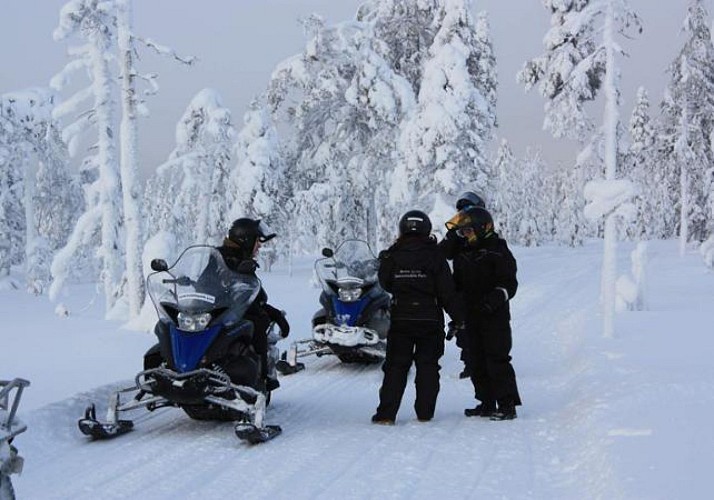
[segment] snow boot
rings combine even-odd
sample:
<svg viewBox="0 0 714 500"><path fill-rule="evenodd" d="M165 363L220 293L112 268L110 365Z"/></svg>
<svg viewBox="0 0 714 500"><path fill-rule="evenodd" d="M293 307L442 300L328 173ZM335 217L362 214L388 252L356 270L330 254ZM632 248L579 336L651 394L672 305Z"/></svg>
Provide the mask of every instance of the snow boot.
<svg viewBox="0 0 714 500"><path fill-rule="evenodd" d="M380 425L395 425L395 419L382 416L378 414L376 414L372 416L371 421L372 423Z"/></svg>
<svg viewBox="0 0 714 500"><path fill-rule="evenodd" d="M483 402L474 408L468 408L464 410L465 416L470 417L491 417L496 411L496 402Z"/></svg>
<svg viewBox="0 0 714 500"><path fill-rule="evenodd" d="M506 402L502 404L499 402L498 409L490 415L490 419L494 421L511 420L517 418L515 406L512 402Z"/></svg>
<svg viewBox="0 0 714 500"><path fill-rule="evenodd" d="M268 377L266 380L266 387L267 391L272 391L280 387L280 383L277 378L272 378Z"/></svg>

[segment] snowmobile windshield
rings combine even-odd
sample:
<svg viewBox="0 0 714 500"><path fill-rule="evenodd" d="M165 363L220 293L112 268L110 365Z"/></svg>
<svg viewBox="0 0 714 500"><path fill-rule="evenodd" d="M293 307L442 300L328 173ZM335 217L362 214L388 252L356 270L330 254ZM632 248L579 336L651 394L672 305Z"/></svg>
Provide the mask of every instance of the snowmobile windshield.
<svg viewBox="0 0 714 500"><path fill-rule="evenodd" d="M379 266L379 262L366 241L358 240L346 240L337 247L332 257L318 259L315 264L316 273L323 289L329 292L337 285L341 287L354 288L370 285L377 282L377 273Z"/></svg>
<svg viewBox="0 0 714 500"><path fill-rule="evenodd" d="M237 318L241 318L256 297L260 289L260 281L254 274L243 274L230 270L217 250L210 246L193 246L186 249L168 270L152 273L147 279L148 292L160 318L175 321L177 312L194 314L220 311L229 311Z"/></svg>

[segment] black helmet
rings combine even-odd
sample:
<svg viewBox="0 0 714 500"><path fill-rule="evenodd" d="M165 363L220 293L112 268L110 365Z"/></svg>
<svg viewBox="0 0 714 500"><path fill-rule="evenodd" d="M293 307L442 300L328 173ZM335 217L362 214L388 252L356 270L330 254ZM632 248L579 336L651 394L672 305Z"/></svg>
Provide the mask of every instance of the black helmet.
<svg viewBox="0 0 714 500"><path fill-rule="evenodd" d="M456 209L461 210L469 206L474 206L478 207L485 208L485 201L484 197L474 192L470 191L467 191L459 195L456 204Z"/></svg>
<svg viewBox="0 0 714 500"><path fill-rule="evenodd" d="M414 234L423 236L427 236L431 233L432 225L430 220L427 214L418 210L412 210L405 213L400 220L399 225L399 233L401 237L408 234Z"/></svg>
<svg viewBox="0 0 714 500"><path fill-rule="evenodd" d="M228 233L228 239L237 244L246 250L252 250L257 240L263 243L271 239L276 236L265 223L258 219L240 218L233 222Z"/></svg>
<svg viewBox="0 0 714 500"><path fill-rule="evenodd" d="M474 233L472 237L468 238L470 242L475 242L483 239L494 233L494 224L491 214L484 208L476 206L469 206L460 211L446 223L446 228L450 230L456 230L458 235L465 228L473 229Z"/></svg>

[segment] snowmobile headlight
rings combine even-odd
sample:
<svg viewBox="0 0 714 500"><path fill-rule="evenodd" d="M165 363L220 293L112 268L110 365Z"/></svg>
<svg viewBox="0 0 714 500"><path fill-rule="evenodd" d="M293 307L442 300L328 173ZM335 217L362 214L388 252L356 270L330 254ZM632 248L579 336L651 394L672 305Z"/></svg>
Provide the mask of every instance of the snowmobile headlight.
<svg viewBox="0 0 714 500"><path fill-rule="evenodd" d="M339 299L344 302L353 302L358 300L362 294L362 290L359 288L339 288L338 293Z"/></svg>
<svg viewBox="0 0 714 500"><path fill-rule="evenodd" d="M205 330L207 327L211 319L211 313L189 314L180 311L177 317L179 329L185 331L193 332Z"/></svg>

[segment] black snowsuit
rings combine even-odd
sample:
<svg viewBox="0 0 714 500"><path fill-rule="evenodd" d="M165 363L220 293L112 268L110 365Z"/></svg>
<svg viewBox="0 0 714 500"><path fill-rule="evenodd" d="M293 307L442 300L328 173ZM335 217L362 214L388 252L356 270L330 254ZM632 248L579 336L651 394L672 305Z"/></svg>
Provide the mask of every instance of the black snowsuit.
<svg viewBox="0 0 714 500"><path fill-rule="evenodd" d="M268 349L267 331L272 321L277 322L283 337L288 335L290 327L282 311L269 304L267 294L261 285L260 291L243 316L254 324L254 330L252 339L253 349L261 356L261 378L265 379L267 375L268 363L267 357ZM236 272L242 263L249 260L254 265L241 269L241 272L254 275L258 265L251 257L246 257L244 252L240 247L227 239L223 245L217 248L228 268Z"/></svg>
<svg viewBox="0 0 714 500"><path fill-rule="evenodd" d="M468 250L469 246L467 240L458 236L457 237L456 230L452 229L447 231L445 237L437 245L447 260L453 261L456 256ZM461 350L460 358L465 367L464 374L470 374L469 360L470 356L468 352L468 341L465 331L460 330L456 336L456 344Z"/></svg>
<svg viewBox="0 0 714 500"><path fill-rule="evenodd" d="M475 391L475 398L488 405L498 402L499 406L511 404L520 406L521 402L517 387L515 372L511 364L510 352L512 345L509 300L515 295L518 285L516 277L517 267L516 262L505 241L493 233L454 257L454 277L457 288L461 294L466 315L466 328L471 378Z"/></svg>
<svg viewBox="0 0 714 500"><path fill-rule="evenodd" d="M444 352L444 338L443 309L447 311L453 320L461 322L463 317L449 267L434 240L428 237L408 236L400 238L392 247L380 254L379 281L381 286L392 294L390 329L388 333L386 358L383 365L384 377L380 392L380 402L375 416L376 420L395 420L406 385L408 372L413 361L416 366L416 397L415 408L417 416L421 421L433 418L439 389L439 360Z"/></svg>

